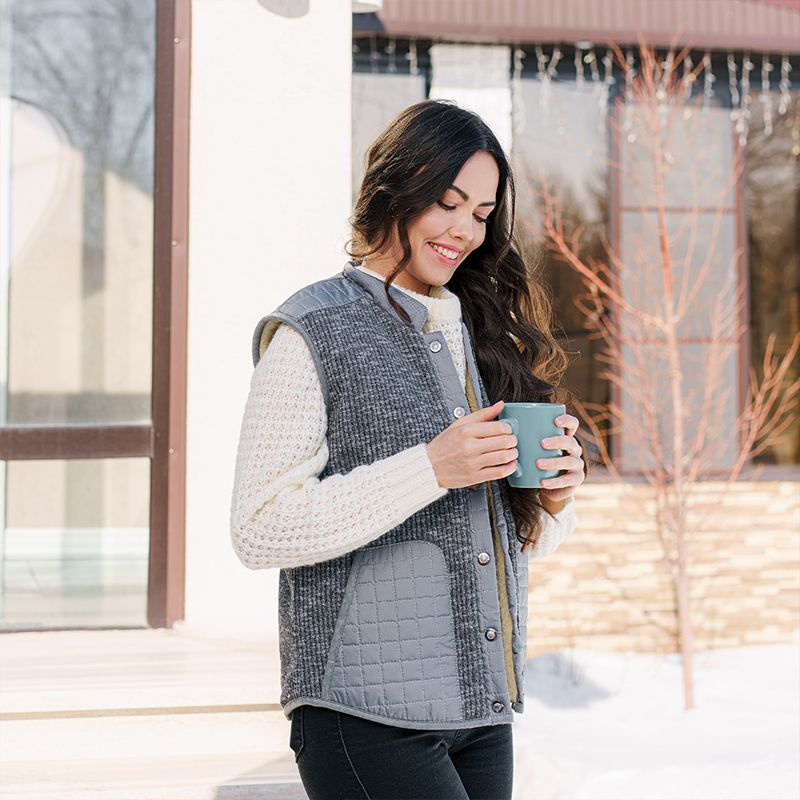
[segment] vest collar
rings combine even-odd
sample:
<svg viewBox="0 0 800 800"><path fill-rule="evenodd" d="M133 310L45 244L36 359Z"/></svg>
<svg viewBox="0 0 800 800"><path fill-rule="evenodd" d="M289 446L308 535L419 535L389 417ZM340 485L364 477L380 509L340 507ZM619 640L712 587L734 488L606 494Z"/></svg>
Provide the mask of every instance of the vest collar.
<svg viewBox="0 0 800 800"><path fill-rule="evenodd" d="M357 269L352 261L348 261L344 266L342 274L370 293L377 303L391 314L399 318L399 316L387 299L383 280ZM428 317L428 311L425 305L416 300L411 296L392 286L389 290L391 297L396 300L408 313L415 331L420 332Z"/></svg>

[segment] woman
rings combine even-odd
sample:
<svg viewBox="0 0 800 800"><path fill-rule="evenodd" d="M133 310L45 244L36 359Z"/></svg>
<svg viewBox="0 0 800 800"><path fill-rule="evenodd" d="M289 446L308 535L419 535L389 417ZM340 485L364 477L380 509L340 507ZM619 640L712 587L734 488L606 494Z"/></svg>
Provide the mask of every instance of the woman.
<svg viewBox="0 0 800 800"><path fill-rule="evenodd" d="M254 373L242 425L231 512L231 542L248 568L278 567L282 708L291 722L290 744L309 798L510 798L513 776L512 717L523 710L528 559L549 555L574 528L573 493L586 474L575 416L566 413L555 421L566 430L544 444L558 452L540 465L561 470L540 489L512 489L504 479L516 469L517 443L508 424L496 419L505 401L561 401L555 385L567 359L548 329L549 308L542 290L532 284L512 240L514 185L508 161L493 133L478 116L449 102L428 100L401 111L372 145L352 220L351 260L340 273L301 289L258 323L253 340Z"/></svg>

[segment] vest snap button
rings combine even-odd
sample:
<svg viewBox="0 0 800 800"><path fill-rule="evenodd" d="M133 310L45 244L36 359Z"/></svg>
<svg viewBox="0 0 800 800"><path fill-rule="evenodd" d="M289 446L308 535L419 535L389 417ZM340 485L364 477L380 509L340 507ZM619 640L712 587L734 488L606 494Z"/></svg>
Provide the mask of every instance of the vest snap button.
<svg viewBox="0 0 800 800"><path fill-rule="evenodd" d="M431 341L429 348L432 352L436 353L440 351L442 347L441 342L437 340L436 340L432 342Z"/></svg>
<svg viewBox="0 0 800 800"><path fill-rule="evenodd" d="M485 552L481 552L477 557L480 564L485 565L489 563L490 559L489 554Z"/></svg>
<svg viewBox="0 0 800 800"><path fill-rule="evenodd" d="M497 636L497 632L494 628L489 628L485 633L486 638L491 641L495 640Z"/></svg>
<svg viewBox="0 0 800 800"><path fill-rule="evenodd" d="M460 418L464 416L466 412L464 408L459 406L459 407L454 408L453 413L456 418Z"/></svg>
<svg viewBox="0 0 800 800"><path fill-rule="evenodd" d="M499 713L500 712L504 709L504 704L501 702L497 701L492 704L492 707L494 711Z"/></svg>

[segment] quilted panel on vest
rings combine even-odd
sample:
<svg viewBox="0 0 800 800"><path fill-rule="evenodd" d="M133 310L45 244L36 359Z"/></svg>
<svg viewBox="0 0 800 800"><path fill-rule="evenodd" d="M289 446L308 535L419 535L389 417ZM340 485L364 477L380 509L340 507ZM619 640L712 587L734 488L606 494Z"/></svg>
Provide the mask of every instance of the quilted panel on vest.
<svg viewBox="0 0 800 800"><path fill-rule="evenodd" d="M317 309L335 307L363 296L363 292L351 282L342 280L339 274L317 282L297 291L281 304L281 311L286 314L297 318Z"/></svg>
<svg viewBox="0 0 800 800"><path fill-rule="evenodd" d="M442 550L433 543L425 541L406 541L362 550L353 568L350 587L342 609L323 691L323 698L387 716L413 721L447 721L462 719L462 707L459 688L455 637L447 568Z"/></svg>

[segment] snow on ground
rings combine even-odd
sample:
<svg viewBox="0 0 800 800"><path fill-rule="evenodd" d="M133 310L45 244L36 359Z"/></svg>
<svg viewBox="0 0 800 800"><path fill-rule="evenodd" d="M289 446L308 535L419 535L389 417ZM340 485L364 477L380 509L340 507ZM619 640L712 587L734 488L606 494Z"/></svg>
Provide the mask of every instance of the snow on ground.
<svg viewBox="0 0 800 800"><path fill-rule="evenodd" d="M574 649L540 656L527 662L525 713L515 716L515 800L800 800L800 646L796 643L699 652L695 656L695 709L683 711L682 663L678 654L614 653Z"/></svg>

